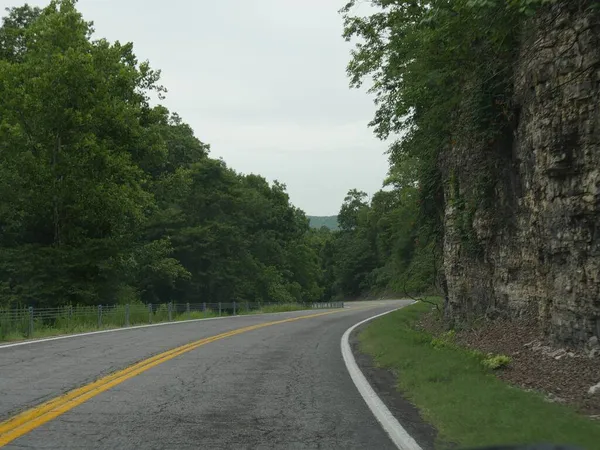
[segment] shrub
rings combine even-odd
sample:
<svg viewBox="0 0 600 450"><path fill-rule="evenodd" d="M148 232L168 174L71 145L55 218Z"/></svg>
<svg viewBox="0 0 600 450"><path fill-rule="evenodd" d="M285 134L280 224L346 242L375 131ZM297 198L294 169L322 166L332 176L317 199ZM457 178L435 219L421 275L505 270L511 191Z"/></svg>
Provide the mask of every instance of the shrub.
<svg viewBox="0 0 600 450"><path fill-rule="evenodd" d="M495 370L502 368L506 366L511 362L511 357L504 355L496 355L494 356L489 356L481 362L484 367L488 369Z"/></svg>
<svg viewBox="0 0 600 450"><path fill-rule="evenodd" d="M453 329L442 334L438 337L431 338L431 345L435 348L453 347L456 333Z"/></svg>

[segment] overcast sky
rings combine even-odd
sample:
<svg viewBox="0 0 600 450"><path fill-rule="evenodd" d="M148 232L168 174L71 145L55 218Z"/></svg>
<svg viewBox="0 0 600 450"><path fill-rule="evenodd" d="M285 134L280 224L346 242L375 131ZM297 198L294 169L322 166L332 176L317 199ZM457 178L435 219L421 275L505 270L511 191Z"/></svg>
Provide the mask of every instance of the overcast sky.
<svg viewBox="0 0 600 450"><path fill-rule="evenodd" d="M86 20L94 21L96 36L123 42L132 41L139 60L149 60L153 68L162 69L162 81L169 91L164 104L192 126L198 138L211 145L211 156L223 158L229 166L240 172L261 174L271 181L276 179L286 184L293 203L310 215L336 215L346 192L353 187L372 193L379 189L387 171L386 144L377 140L367 126L374 113L372 98L366 92L350 89L345 71L351 46L342 39L342 18L337 12L346 0L80 0L78 6ZM2 7L23 5L24 0L0 0ZM29 5L46 6L49 0L28 0Z"/></svg>

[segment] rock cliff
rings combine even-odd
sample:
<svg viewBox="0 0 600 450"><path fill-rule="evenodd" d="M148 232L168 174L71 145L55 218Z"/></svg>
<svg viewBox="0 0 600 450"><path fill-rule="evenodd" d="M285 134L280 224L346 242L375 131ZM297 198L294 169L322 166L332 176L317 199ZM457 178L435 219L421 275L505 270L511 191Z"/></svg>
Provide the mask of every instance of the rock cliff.
<svg viewBox="0 0 600 450"><path fill-rule="evenodd" d="M514 96L508 102L514 124L492 143L480 142L460 143L445 155L441 163L445 181L445 209L444 268L448 289L447 315L453 321L476 319L485 315L534 315L547 335L558 342L581 346L593 336L600 335L600 13L590 8L591 1L567 1L542 10L528 23L521 44L520 54L514 68ZM481 151L472 152L474 145Z"/></svg>

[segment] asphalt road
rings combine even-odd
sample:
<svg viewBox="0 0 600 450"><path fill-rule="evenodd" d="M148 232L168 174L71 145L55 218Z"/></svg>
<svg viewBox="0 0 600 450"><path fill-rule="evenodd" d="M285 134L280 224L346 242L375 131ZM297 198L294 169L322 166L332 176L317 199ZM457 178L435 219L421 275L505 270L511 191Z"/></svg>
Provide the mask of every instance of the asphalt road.
<svg viewBox="0 0 600 450"><path fill-rule="evenodd" d="M367 407L347 373L340 351L340 339L345 330L361 320L408 303L400 301L355 304L339 313L269 326L209 343L156 366L96 396L11 442L5 448L81 449L88 448L123 449L396 449ZM230 318L122 331L0 349L0 422L22 411L144 359L184 344L239 328L324 311L315 311Z"/></svg>

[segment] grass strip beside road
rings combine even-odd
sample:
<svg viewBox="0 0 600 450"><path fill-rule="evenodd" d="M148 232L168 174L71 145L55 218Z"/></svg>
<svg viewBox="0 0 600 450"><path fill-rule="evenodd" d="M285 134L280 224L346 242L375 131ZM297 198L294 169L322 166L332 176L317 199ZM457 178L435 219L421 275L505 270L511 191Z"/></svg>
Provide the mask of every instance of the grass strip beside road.
<svg viewBox="0 0 600 450"><path fill-rule="evenodd" d="M221 334L195 341L159 354L97 380L14 416L6 421L0 423L0 447L4 446L92 398L127 380L132 378L156 366L209 343L247 332L274 325L286 323L338 313L346 310L336 310L273 321L232 330Z"/></svg>
<svg viewBox="0 0 600 450"><path fill-rule="evenodd" d="M578 445L587 450L596 450L600 448L600 423L578 414L568 406L547 402L541 394L526 391L510 386L499 379L481 364L481 356L467 349L451 345L439 345L439 340L432 342L433 336L414 327L420 316L431 310L431 304L417 303L375 320L361 332L359 338L361 351L372 356L377 366L389 369L398 375L397 386L404 396L419 408L425 419L439 430L437 448L446 448L448 442L467 447L507 444L553 443Z"/></svg>

